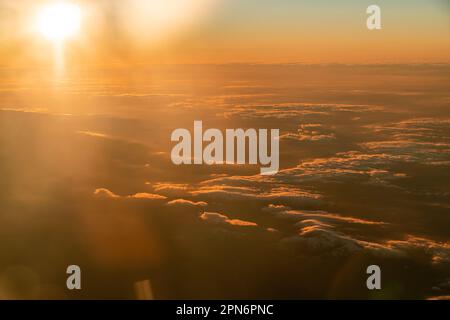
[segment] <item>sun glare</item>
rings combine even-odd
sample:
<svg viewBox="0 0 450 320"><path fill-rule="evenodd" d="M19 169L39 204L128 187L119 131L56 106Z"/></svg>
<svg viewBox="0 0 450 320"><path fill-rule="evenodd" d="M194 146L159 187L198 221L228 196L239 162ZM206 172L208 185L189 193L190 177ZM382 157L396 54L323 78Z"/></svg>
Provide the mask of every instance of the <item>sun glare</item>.
<svg viewBox="0 0 450 320"><path fill-rule="evenodd" d="M81 22L81 11L80 7L74 4L66 3L58 3L49 5L41 9L38 14L37 21L37 29L46 38L53 41L60 42L77 34L80 28Z"/></svg>

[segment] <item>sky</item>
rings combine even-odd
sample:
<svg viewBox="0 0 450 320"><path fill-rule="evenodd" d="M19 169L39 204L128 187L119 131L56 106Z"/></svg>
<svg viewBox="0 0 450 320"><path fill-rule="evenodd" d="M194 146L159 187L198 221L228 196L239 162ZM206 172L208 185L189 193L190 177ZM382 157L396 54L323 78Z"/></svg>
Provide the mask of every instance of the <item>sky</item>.
<svg viewBox="0 0 450 320"><path fill-rule="evenodd" d="M450 54L450 17L448 1L441 0L421 1L376 1L382 11L382 31L369 31L366 27L366 9L374 1L334 1L250 0L246 1L198 0L187 2L178 0L149 2L141 0L87 1L78 0L83 13L82 31L67 44L67 59L72 59L74 63L98 64L117 63L149 64L168 63L233 63L238 62L261 63L399 63L448 62ZM45 63L51 53L51 47L34 28L35 15L41 6L51 1L18 1L2 0L0 6L2 17L0 35L2 44L0 51L2 64L28 64Z"/></svg>

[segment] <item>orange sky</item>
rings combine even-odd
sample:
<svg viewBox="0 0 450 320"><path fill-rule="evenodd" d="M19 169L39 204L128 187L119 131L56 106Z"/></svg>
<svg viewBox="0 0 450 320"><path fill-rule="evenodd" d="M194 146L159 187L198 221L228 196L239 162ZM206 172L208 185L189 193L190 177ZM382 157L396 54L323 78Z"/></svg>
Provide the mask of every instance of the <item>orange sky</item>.
<svg viewBox="0 0 450 320"><path fill-rule="evenodd" d="M65 60L73 64L86 64L137 63L147 64L168 63L230 63L234 62L283 63L295 62L316 63L381 63L450 62L450 18L448 1L437 0L427 1L377 1L382 10L382 31L369 31L366 27L366 7L373 2L352 0L338 1L321 0L317 1L267 0L259 1L253 0L243 1L201 0L168 2L161 0L156 1L132 0L98 1L72 0L82 8L83 16L82 27L79 34L65 43ZM0 23L0 63L4 66L22 65L26 66L50 63L54 56L52 44L37 31L35 25L36 15L40 8L55 0L25 1L0 0L2 19Z"/></svg>

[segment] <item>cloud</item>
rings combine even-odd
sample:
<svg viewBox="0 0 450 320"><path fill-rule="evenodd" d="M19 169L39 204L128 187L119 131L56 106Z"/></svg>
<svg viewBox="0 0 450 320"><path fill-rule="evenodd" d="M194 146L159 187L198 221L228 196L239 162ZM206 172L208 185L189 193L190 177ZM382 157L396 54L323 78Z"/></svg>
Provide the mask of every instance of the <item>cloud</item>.
<svg viewBox="0 0 450 320"><path fill-rule="evenodd" d="M80 134L92 137L103 138L107 139L111 139L113 138L105 134L96 132L88 131L77 131L78 134Z"/></svg>
<svg viewBox="0 0 450 320"><path fill-rule="evenodd" d="M245 104L241 103L241 104L229 107L224 115L227 119L234 116L247 119L262 118L289 119L308 116L316 116L327 117L333 114L342 112L355 114L359 113L381 111L382 107L366 105L340 104L325 104L303 103L285 103L266 105L259 105Z"/></svg>
<svg viewBox="0 0 450 320"><path fill-rule="evenodd" d="M250 199L264 201L271 201L276 200L281 201L300 202L304 203L311 202L311 203L320 201L321 194L308 191L293 185L282 183L274 183L273 179L267 176L255 175L250 176L228 176L215 178L203 181L195 188L188 192L192 195L204 195L219 197L230 197L243 200Z"/></svg>
<svg viewBox="0 0 450 320"><path fill-rule="evenodd" d="M301 229L298 235L289 237L282 240L282 243L296 246L301 250L308 250L304 253L308 252L315 254L324 254L336 256L348 255L358 251L361 251L365 248L357 240L350 237L329 229L319 222L318 224L305 227Z"/></svg>
<svg viewBox="0 0 450 320"><path fill-rule="evenodd" d="M135 92L123 93L118 93L115 91L102 91L100 92L93 93L93 95L101 97L119 97L128 98L139 98L160 97L184 97L189 96L185 94L167 93L139 93Z"/></svg>
<svg viewBox="0 0 450 320"><path fill-rule="evenodd" d="M168 195L176 197L181 196L188 194L188 190L191 188L188 184L176 183L155 183L152 187L154 191Z"/></svg>
<svg viewBox="0 0 450 320"><path fill-rule="evenodd" d="M341 256L347 256L358 252L370 254L382 257L406 257L407 253L387 243L373 241L363 240L349 234L344 233L333 226L324 223L320 221L311 220L307 220L304 226L300 228L297 235L286 237L280 242L290 246L294 245L300 251L304 251L311 254L318 255Z"/></svg>
<svg viewBox="0 0 450 320"><path fill-rule="evenodd" d="M278 174L267 178L271 183L289 184L340 183L342 184L351 182L369 183L383 185L387 187L391 187L391 182L405 177L390 168L389 164L400 161L402 157L381 153L370 154L357 151L350 151L335 154L335 156L302 161L300 164L294 167L280 170Z"/></svg>
<svg viewBox="0 0 450 320"><path fill-rule="evenodd" d="M283 205L269 204L268 206L263 209L263 211L271 212L276 213L291 210L291 208L287 206Z"/></svg>
<svg viewBox="0 0 450 320"><path fill-rule="evenodd" d="M319 254L346 255L359 251L366 251L375 255L411 257L424 255L427 256L432 264L450 264L450 243L440 242L425 238L412 235L405 235L402 240L391 239L383 240L379 238L378 234L381 227L395 227L390 224L380 221L375 221L336 214L329 213L324 211L307 211L291 210L283 206L270 204L265 210L271 212L278 217L293 220L298 230L297 235L285 237L282 241L283 243L300 245L300 247ZM351 225L360 225L366 227L363 236L360 231L356 231Z"/></svg>
<svg viewBox="0 0 450 320"><path fill-rule="evenodd" d="M173 200L167 203L167 205L172 206L192 206L197 207L195 206L204 207L208 205L207 202L201 201L196 202L188 200L182 199L175 199L177 200Z"/></svg>
<svg viewBox="0 0 450 320"><path fill-rule="evenodd" d="M296 225L300 227L297 235L284 238L281 242L285 244L300 246L299 249L305 250L317 254L323 254L335 256L350 255L356 252L364 252L378 256L389 257L408 257L412 259L423 257L427 257L428 261L433 265L449 265L450 261L450 243L437 242L433 240L406 234L405 239L400 240L372 241L365 240L344 232L345 229L340 229L331 224L327 224L319 220L305 219Z"/></svg>
<svg viewBox="0 0 450 320"><path fill-rule="evenodd" d="M284 243L297 243L311 251L322 254L329 254L337 256L350 254L357 251L361 251L368 249L385 254L394 252L389 247L381 244L355 238L350 232L351 228L348 228L349 225L364 225L373 227L385 225L387 223L340 215L330 213L323 211L309 211L285 210L281 207L272 206L268 208L278 217L290 219L295 221L295 225L298 229L298 234L294 236L288 237L283 240Z"/></svg>
<svg viewBox="0 0 450 320"><path fill-rule="evenodd" d="M415 118L397 122L365 126L376 134L377 140L364 142L359 145L371 152L388 154L400 158L404 161L409 162L418 162L426 164L432 164L447 163L450 158L450 141L448 138L448 128L450 124L450 119L430 118Z"/></svg>
<svg viewBox="0 0 450 320"><path fill-rule="evenodd" d="M439 242L429 239L412 235L408 235L405 240L391 240L386 243L389 247L413 253L415 251L420 251L430 256L433 264L450 264L450 242Z"/></svg>
<svg viewBox="0 0 450 320"><path fill-rule="evenodd" d="M301 141L327 141L336 139L335 133L329 132L329 130L325 130L322 124L302 124L296 133L291 132L287 133L280 136L280 139L292 140Z"/></svg>
<svg viewBox="0 0 450 320"><path fill-rule="evenodd" d="M373 225L387 225L388 223L383 222L379 221L375 221L367 220L359 218L344 216L337 214L330 213L323 211L310 211L302 210L304 211L292 210L287 210L289 211L277 212L284 217L291 218L296 220L301 218L301 220L314 218L319 219L322 221L342 222L354 224Z"/></svg>
<svg viewBox="0 0 450 320"><path fill-rule="evenodd" d="M130 198L139 199L156 200L164 200L168 198L166 197L161 195L148 193L137 193L135 194L127 197Z"/></svg>
<svg viewBox="0 0 450 320"><path fill-rule="evenodd" d="M95 195L108 198L120 198L120 196L115 194L109 190L105 188L99 188L94 191L94 193Z"/></svg>
<svg viewBox="0 0 450 320"><path fill-rule="evenodd" d="M435 296L427 298L427 300L450 300L450 295L445 295L441 296Z"/></svg>
<svg viewBox="0 0 450 320"><path fill-rule="evenodd" d="M321 197L319 194L315 194L295 187L284 186L274 187L268 190L264 190L256 188L221 185L211 185L207 186L202 186L189 192L191 195L198 196L207 196L217 198L225 199L246 200L250 199L262 201L272 201L276 200L281 201L286 201L300 203L315 203L319 201Z"/></svg>
<svg viewBox="0 0 450 320"><path fill-rule="evenodd" d="M215 224L226 224L234 226L245 227L254 227L258 226L256 223L237 219L231 219L225 215L219 213L209 212L204 212L204 213L200 215L200 219Z"/></svg>
<svg viewBox="0 0 450 320"><path fill-rule="evenodd" d="M125 198L132 199L137 199L158 200L164 200L168 198L166 197L161 195L148 193L136 193L136 194L123 197L114 193L111 191L105 188L99 188L94 191L94 195L100 196L108 198L121 199L127 199Z"/></svg>

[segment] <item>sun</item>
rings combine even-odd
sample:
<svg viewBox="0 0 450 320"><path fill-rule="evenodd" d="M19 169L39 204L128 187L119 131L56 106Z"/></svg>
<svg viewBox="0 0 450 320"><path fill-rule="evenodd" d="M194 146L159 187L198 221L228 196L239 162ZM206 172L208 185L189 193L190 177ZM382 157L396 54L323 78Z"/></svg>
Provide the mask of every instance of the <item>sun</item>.
<svg viewBox="0 0 450 320"><path fill-rule="evenodd" d="M43 7L38 13L36 24L37 26L37 30L46 38L52 41L61 42L76 35L79 31L81 24L81 20L82 16L80 6L73 4L64 2L60 2Z"/></svg>

